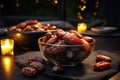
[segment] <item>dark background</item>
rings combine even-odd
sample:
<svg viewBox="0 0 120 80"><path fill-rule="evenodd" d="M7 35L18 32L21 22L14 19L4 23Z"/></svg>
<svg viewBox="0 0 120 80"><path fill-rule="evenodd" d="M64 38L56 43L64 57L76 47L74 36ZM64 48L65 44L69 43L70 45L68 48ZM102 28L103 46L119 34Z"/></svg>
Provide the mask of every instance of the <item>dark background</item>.
<svg viewBox="0 0 120 80"><path fill-rule="evenodd" d="M110 1L106 0L102 0L100 7L98 19L102 19L106 21L107 23L107 25L114 26L119 26L120 28L120 0L108 0Z"/></svg>
<svg viewBox="0 0 120 80"><path fill-rule="evenodd" d="M17 15L17 12L15 15L14 12L15 9L10 9L12 8L7 7L7 11L10 13L6 14L8 13L5 13L5 8L3 11L1 8L0 12L1 16L0 17L0 27L4 27L14 25L18 23L27 19L36 19L41 21L50 20L64 20L68 21L76 27L77 23L80 22L87 22L88 24L92 22L97 20L104 21L106 24L103 26L109 26L118 27L120 29L120 0L98 0L92 1L94 0L83 0L86 1L86 5L87 9L84 11L83 12L78 9L74 8L76 7L75 4L77 5L81 5L81 6L85 5L79 0L76 0L76 2L74 2L66 0L57 0L61 2L60 3L56 5L52 5L52 11L57 13L56 14L55 16L53 15L52 14L52 12L48 13L49 14L49 15L46 13L46 18L44 14L43 17L38 15L39 16L34 16L30 14L36 14L34 13L30 13L28 10L28 14L32 16L27 16L27 12L25 16ZM67 11L80 11L84 18L82 19L78 18L76 14L72 13L70 15L70 12L69 13L69 15ZM99 6L98 8L92 7L95 6L95 1L97 1L99 1ZM94 15L91 13L93 12L96 11L97 13L98 14ZM95 23L91 26L89 27L94 27L96 23ZM9 0L5 2L7 3L6 4L11 1ZM48 7L44 6L42 6L46 8ZM50 6L50 4L45 4L48 5ZM51 0L49 1L53 1L55 0ZM73 8L70 6L74 6ZM52 16L48 16L51 14ZM45 3L44 0L43 3ZM13 6L12 3L11 5ZM29 5L28 3L27 5ZM56 10L55 8L56 6ZM32 9L31 7L30 9ZM99 26L101 26L100 24ZM2 0L1 1L2 3ZM10 7L10 4L9 5ZM58 14L59 13L61 14Z"/></svg>

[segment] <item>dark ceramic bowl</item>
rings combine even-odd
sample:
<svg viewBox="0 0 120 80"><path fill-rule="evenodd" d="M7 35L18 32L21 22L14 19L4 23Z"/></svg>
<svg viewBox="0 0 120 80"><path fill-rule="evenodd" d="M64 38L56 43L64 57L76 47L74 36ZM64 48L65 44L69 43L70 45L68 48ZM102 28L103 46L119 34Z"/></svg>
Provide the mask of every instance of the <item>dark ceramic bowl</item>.
<svg viewBox="0 0 120 80"><path fill-rule="evenodd" d="M49 30L37 32L29 31L25 31L21 32L17 31L11 31L9 27L7 30L7 33L9 37L14 39L15 40L15 44L23 48L34 49L32 50L36 49L40 49L38 47L38 41L37 41L39 37L45 36L44 35L45 33L49 31L53 31L56 29L52 30ZM52 26L56 26L56 28L71 29L75 28L68 22L62 21L42 21L44 22L39 22L43 24L41 25L46 25L48 23ZM24 23L16 25L18 26L18 27L22 25L23 27L25 24L26 23L22 24ZM31 21L30 19L28 22L27 20L27 24L31 22ZM33 21L37 21L35 20L31 20Z"/></svg>
<svg viewBox="0 0 120 80"><path fill-rule="evenodd" d="M20 47L23 48L24 48L28 49L26 48L34 50L40 49L38 47L38 41L37 43L38 38L44 36L44 34L47 32L17 32L11 31L7 31L7 33L8 37L14 39L15 40L15 44Z"/></svg>

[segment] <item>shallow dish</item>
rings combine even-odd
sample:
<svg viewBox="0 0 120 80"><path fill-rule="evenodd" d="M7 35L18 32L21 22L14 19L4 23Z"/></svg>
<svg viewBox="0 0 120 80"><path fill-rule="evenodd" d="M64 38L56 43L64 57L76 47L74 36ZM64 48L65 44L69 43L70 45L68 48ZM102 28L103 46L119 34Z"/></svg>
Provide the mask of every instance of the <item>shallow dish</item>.
<svg viewBox="0 0 120 80"><path fill-rule="evenodd" d="M115 27L103 26L105 27L95 27L91 28L91 31L95 33L102 34L109 33L113 33L118 29Z"/></svg>
<svg viewBox="0 0 120 80"><path fill-rule="evenodd" d="M17 32L11 31L7 31L7 36L8 34L9 38L11 38L15 40L15 44L20 47L24 49L38 50L39 48L38 49L38 45L37 41L40 36L42 37L42 35L43 37L46 32Z"/></svg>
<svg viewBox="0 0 120 80"><path fill-rule="evenodd" d="M7 35L11 38L15 40L15 44L21 47L22 48L36 50L34 49L38 50L39 49L38 46L38 41L37 43L38 38L44 36L45 33L49 31L50 32L54 31L56 28L56 26L52 26L51 24L47 23L43 25L42 23L36 20L27 20L18 24L7 28Z"/></svg>

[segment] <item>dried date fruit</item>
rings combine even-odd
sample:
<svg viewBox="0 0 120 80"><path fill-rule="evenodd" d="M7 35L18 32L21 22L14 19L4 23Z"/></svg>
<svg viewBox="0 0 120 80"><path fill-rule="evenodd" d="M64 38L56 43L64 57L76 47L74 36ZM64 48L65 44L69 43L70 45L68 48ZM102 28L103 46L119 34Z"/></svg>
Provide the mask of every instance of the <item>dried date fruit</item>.
<svg viewBox="0 0 120 80"><path fill-rule="evenodd" d="M51 44L53 44L57 42L58 38L55 34L53 35L52 36L46 43Z"/></svg>
<svg viewBox="0 0 120 80"><path fill-rule="evenodd" d="M42 23L38 22L35 24L30 26L35 29L40 29L38 28L44 29L42 27Z"/></svg>
<svg viewBox="0 0 120 80"><path fill-rule="evenodd" d="M9 31L16 31L17 27L15 26L11 26L9 29Z"/></svg>
<svg viewBox="0 0 120 80"><path fill-rule="evenodd" d="M44 64L45 64L45 60L41 57L30 57L28 60L29 63L36 62L40 62Z"/></svg>
<svg viewBox="0 0 120 80"><path fill-rule="evenodd" d="M75 30L69 30L70 33L72 33L79 38L82 38L82 35L80 33Z"/></svg>
<svg viewBox="0 0 120 80"><path fill-rule="evenodd" d="M94 66L94 70L99 71L107 70L110 69L111 65L111 63L104 61L100 61L102 62L97 62Z"/></svg>
<svg viewBox="0 0 120 80"><path fill-rule="evenodd" d="M24 22L28 25L32 25L37 23L39 21L35 20L27 20Z"/></svg>
<svg viewBox="0 0 120 80"><path fill-rule="evenodd" d="M16 25L14 25L14 27L12 26L9 28L9 31L19 31L19 32L31 31L31 32L44 32L49 30L55 30L56 28L55 26L52 26L50 24L48 25L47 23L46 25L42 25L42 23L37 21L37 20L27 20ZM15 28L16 27L16 28Z"/></svg>
<svg viewBox="0 0 120 80"><path fill-rule="evenodd" d="M58 37L58 38L62 40L64 35L65 35L66 32L65 31L61 29L57 29L55 32L55 33Z"/></svg>
<svg viewBox="0 0 120 80"><path fill-rule="evenodd" d="M83 44L82 40L79 38L70 33L66 33L64 37L65 44L66 43L72 45L79 45Z"/></svg>
<svg viewBox="0 0 120 80"><path fill-rule="evenodd" d="M38 70L38 71L42 71L45 70L45 65L39 62L33 62L29 64L29 66Z"/></svg>
<svg viewBox="0 0 120 80"><path fill-rule="evenodd" d="M111 62L113 60L109 57L104 55L100 55L100 54L96 56L96 61L104 61Z"/></svg>
<svg viewBox="0 0 120 80"><path fill-rule="evenodd" d="M67 46L56 46L59 45L65 45L64 41L62 40L60 41L55 45L51 46L50 48L46 48L45 53L45 54L50 55L57 55L62 52L65 51L66 47Z"/></svg>
<svg viewBox="0 0 120 80"><path fill-rule="evenodd" d="M51 26L47 29L52 30L54 30L58 28L55 26Z"/></svg>
<svg viewBox="0 0 120 80"><path fill-rule="evenodd" d="M88 36L84 36L83 39L87 41L89 43L93 42L93 38L92 38Z"/></svg>
<svg viewBox="0 0 120 80"><path fill-rule="evenodd" d="M22 22L16 25L19 29L20 28L23 29L28 25L24 22Z"/></svg>
<svg viewBox="0 0 120 80"><path fill-rule="evenodd" d="M23 30L19 28L15 28L17 29L14 31L20 32Z"/></svg>
<svg viewBox="0 0 120 80"><path fill-rule="evenodd" d="M52 37L52 33L51 32L47 32L44 36L43 39L44 44L45 43Z"/></svg>
<svg viewBox="0 0 120 80"><path fill-rule="evenodd" d="M34 29L29 25L28 25L22 30L25 31L34 31Z"/></svg>
<svg viewBox="0 0 120 80"><path fill-rule="evenodd" d="M35 68L29 67L23 67L21 71L23 75L33 77L31 76L35 76L37 74L37 70Z"/></svg>
<svg viewBox="0 0 120 80"><path fill-rule="evenodd" d="M54 65L52 69L53 73L57 73L58 74L63 72L63 66L59 65L55 65L55 67Z"/></svg>
<svg viewBox="0 0 120 80"><path fill-rule="evenodd" d="M85 52L91 53L92 49L92 48L88 42L86 40L82 39L81 39L83 43L83 48L87 51Z"/></svg>
<svg viewBox="0 0 120 80"><path fill-rule="evenodd" d="M34 32L42 32L46 31L42 28L36 28L38 29L31 31Z"/></svg>

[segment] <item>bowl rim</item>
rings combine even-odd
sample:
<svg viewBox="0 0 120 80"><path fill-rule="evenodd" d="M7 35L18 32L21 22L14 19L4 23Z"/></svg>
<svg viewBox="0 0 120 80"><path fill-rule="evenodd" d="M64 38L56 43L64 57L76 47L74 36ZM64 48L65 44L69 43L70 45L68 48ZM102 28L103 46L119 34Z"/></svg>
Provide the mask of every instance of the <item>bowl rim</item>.
<svg viewBox="0 0 120 80"><path fill-rule="evenodd" d="M39 37L41 38L38 38L38 44L40 44L52 46L52 45L57 46L82 46L87 45L87 44L75 45L63 45L51 44L45 43L40 41L42 38L43 40L43 37ZM93 41L90 43L89 44L90 45L97 43L96 42L96 41L93 37Z"/></svg>
<svg viewBox="0 0 120 80"><path fill-rule="evenodd" d="M10 31L8 27L6 30L6 32L10 32L19 33L27 34L38 33L44 33L54 31L56 30L52 30L40 31Z"/></svg>

